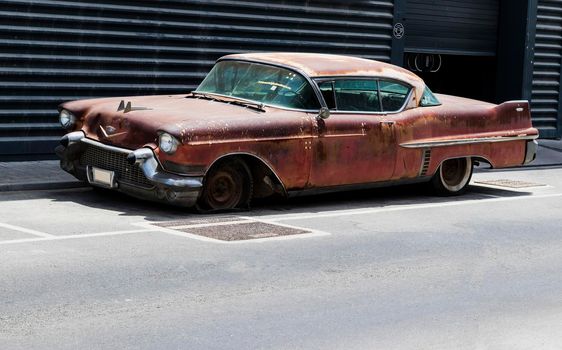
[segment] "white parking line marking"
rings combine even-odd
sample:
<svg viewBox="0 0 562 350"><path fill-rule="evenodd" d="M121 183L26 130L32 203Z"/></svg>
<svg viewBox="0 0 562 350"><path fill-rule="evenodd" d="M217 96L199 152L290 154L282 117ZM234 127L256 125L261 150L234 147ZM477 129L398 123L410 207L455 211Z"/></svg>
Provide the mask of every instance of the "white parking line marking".
<svg viewBox="0 0 562 350"><path fill-rule="evenodd" d="M40 237L46 238L55 237L55 236L50 234L34 230L21 227L3 223L0 223L0 227L2 227L6 228L10 230L26 233Z"/></svg>
<svg viewBox="0 0 562 350"><path fill-rule="evenodd" d="M185 238L189 238L207 242L215 242L215 243L219 242L226 243L223 241L217 240L210 238L206 237L175 230L170 228L161 227L152 225L158 222L142 222L138 223L134 223L133 225L143 227L148 227L152 228L152 231L155 231Z"/></svg>
<svg viewBox="0 0 562 350"><path fill-rule="evenodd" d="M0 245L7 245L12 244L33 242L50 241L86 238L94 237L111 236L129 234L137 233L150 232L154 232L157 230L151 229L136 229L134 230L115 231L109 232L105 232L86 234L57 236L55 235L50 235L49 237L39 238L33 238L12 240L0 241Z"/></svg>
<svg viewBox="0 0 562 350"><path fill-rule="evenodd" d="M541 185L522 187L518 188L512 187L502 186L485 183L479 182L475 182L472 186L486 188L514 192L522 193L521 192L525 193L530 191L531 190L538 189L543 190L541 189L553 188L553 186L544 184L539 184Z"/></svg>
<svg viewBox="0 0 562 350"><path fill-rule="evenodd" d="M547 198L562 197L562 193L557 193L553 194L534 195L515 197L494 197L487 199L480 199L460 200L452 202L402 205L397 205L366 209L335 210L329 211L322 211L315 213L286 214L266 215L254 219L266 220L271 222L275 222L283 220L295 220L320 218L374 214L384 212L403 211L407 210L424 209L458 206L476 204L483 204L495 202L502 202L523 200L542 199Z"/></svg>

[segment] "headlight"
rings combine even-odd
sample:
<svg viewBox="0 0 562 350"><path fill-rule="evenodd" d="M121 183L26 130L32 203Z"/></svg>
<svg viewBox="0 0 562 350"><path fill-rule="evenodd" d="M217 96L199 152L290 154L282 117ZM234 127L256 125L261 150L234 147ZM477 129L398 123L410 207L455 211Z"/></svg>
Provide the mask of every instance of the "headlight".
<svg viewBox="0 0 562 350"><path fill-rule="evenodd" d="M60 113L59 118L60 123L62 127L66 129L70 129L73 128L76 122L76 118L75 117L72 113L67 110L62 109Z"/></svg>
<svg viewBox="0 0 562 350"><path fill-rule="evenodd" d="M179 142L171 135L167 133L161 133L159 139L159 148L164 152L168 154L173 154L176 150Z"/></svg>

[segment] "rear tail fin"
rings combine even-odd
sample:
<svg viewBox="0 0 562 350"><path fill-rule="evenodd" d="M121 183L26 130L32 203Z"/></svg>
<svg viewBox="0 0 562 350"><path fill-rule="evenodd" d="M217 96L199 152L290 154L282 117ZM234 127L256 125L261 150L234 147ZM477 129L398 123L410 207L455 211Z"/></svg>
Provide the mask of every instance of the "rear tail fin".
<svg viewBox="0 0 562 350"><path fill-rule="evenodd" d="M500 123L506 125L511 125L511 128L516 129L520 129L531 128L532 126L529 101L525 100L514 100L505 102L495 107L497 111Z"/></svg>

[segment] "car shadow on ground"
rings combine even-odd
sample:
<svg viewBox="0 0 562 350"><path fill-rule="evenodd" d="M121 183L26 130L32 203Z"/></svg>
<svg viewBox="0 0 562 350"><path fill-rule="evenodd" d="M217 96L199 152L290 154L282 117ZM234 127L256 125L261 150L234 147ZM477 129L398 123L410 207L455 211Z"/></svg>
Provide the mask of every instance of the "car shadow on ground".
<svg viewBox="0 0 562 350"><path fill-rule="evenodd" d="M16 200L44 198L59 202L73 202L82 206L119 212L122 216L139 216L148 221L161 221L183 219L191 217L202 217L210 215L231 215L254 216L293 213L312 213L325 211L380 208L391 206L421 205L471 200L489 200L493 198L528 196L531 192L506 190L471 184L464 195L458 196L442 197L434 195L426 184L417 184L380 188L313 195L286 199L279 197L255 200L250 210L213 213L199 213L194 210L158 203L136 199L121 193L106 190L102 191L87 188L75 190L21 192L4 195L4 200Z"/></svg>

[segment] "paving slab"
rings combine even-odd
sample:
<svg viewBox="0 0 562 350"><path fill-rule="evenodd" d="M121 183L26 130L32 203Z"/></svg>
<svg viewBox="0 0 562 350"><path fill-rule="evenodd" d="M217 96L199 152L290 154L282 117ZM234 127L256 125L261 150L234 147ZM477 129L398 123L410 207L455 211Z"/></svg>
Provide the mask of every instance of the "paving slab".
<svg viewBox="0 0 562 350"><path fill-rule="evenodd" d="M7 191L38 190L60 189L82 187L87 185L79 181L72 176L61 169L57 160L44 160L42 161L1 162L0 163L0 192Z"/></svg>

